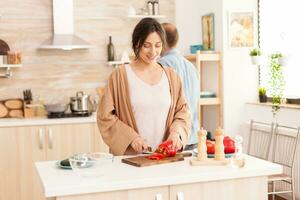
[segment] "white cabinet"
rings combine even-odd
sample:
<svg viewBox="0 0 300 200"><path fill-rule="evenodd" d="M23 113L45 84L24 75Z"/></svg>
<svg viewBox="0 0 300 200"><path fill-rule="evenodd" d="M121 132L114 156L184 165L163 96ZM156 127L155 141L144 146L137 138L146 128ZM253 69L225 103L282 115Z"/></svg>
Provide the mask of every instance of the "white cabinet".
<svg viewBox="0 0 300 200"><path fill-rule="evenodd" d="M254 177L252 178L239 179L220 181L216 181L199 183L195 183L179 185L170 186L169 195L170 193L170 200L195 200L199 199L204 200L241 200L239 199L248 200L252 200L256 199L267 200L267 177Z"/></svg>
<svg viewBox="0 0 300 200"><path fill-rule="evenodd" d="M164 186L160 187L156 187L141 189L126 190L111 192L97 193L82 195L67 196L61 197L56 197L56 200L108 200L168 200L169 198L169 187L167 186Z"/></svg>
<svg viewBox="0 0 300 200"><path fill-rule="evenodd" d="M118 199L127 200L197 200L252 200L256 199L263 200L267 200L267 177L260 177L244 178L236 179L204 182L174 185L156 187L117 191L98 193L75 195L59 197L56 197L56 200L99 200L97 199L106 200L120 200Z"/></svg>

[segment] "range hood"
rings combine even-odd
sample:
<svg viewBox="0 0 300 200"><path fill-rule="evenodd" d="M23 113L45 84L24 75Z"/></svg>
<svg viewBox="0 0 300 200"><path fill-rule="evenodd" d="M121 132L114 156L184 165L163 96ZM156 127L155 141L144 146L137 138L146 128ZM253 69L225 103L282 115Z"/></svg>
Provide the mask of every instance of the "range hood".
<svg viewBox="0 0 300 200"><path fill-rule="evenodd" d="M95 47L74 34L74 28L73 5L73 0L53 0L53 27L54 33L52 37L48 40L43 43L39 48L42 49L59 49L63 50L82 49L86 49Z"/></svg>

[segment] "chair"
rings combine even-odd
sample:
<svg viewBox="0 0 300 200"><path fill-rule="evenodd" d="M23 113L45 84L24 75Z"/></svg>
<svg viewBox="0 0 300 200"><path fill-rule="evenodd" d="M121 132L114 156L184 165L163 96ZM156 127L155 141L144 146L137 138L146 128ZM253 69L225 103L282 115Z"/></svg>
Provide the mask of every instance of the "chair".
<svg viewBox="0 0 300 200"><path fill-rule="evenodd" d="M248 154L255 157L266 160L268 160L270 148L272 137L274 124L272 123L267 123L255 121L251 120L250 125L250 131L248 143Z"/></svg>
<svg viewBox="0 0 300 200"><path fill-rule="evenodd" d="M274 139L272 151L272 162L279 164L283 166L283 174L275 175L268 177L268 182L272 190L267 193L272 195L272 199L274 200L275 194L292 193L292 199L295 200L295 196L294 189L295 189L294 182L294 165L295 155L299 138L300 127L296 128L289 127L276 124L275 129L274 135ZM284 190L287 187L284 185L280 185L280 191L277 191L278 187L274 184L278 182L286 184L290 186L290 189Z"/></svg>

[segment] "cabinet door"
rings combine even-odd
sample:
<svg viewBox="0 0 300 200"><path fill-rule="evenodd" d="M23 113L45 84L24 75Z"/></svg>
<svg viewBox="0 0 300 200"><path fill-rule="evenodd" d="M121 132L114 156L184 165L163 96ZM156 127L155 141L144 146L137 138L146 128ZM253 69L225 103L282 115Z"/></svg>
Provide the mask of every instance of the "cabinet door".
<svg viewBox="0 0 300 200"><path fill-rule="evenodd" d="M169 190L168 186L165 186L161 187L157 187L141 189L127 190L118 191L88 194L70 196L62 197L57 197L56 200L100 200L98 199L105 200L156 200L168 200L169 198Z"/></svg>
<svg viewBox="0 0 300 200"><path fill-rule="evenodd" d="M93 147L94 123L85 123L81 124L52 125L46 127L46 144L47 148L46 155L47 160L58 160L67 158L71 155L77 153L82 153L93 152Z"/></svg>
<svg viewBox="0 0 300 200"><path fill-rule="evenodd" d="M35 169L34 162L44 160L45 158L45 151L43 127L12 127L10 128L0 128L0 177L0 199L7 200L39 200L43 199L43 192L38 175Z"/></svg>
<svg viewBox="0 0 300 200"><path fill-rule="evenodd" d="M246 178L227 180L222 181L206 182L201 183L189 184L170 186L170 200L230 200L255 200L253 199L267 200L267 177L254 177L250 178Z"/></svg>
<svg viewBox="0 0 300 200"><path fill-rule="evenodd" d="M97 152L109 152L109 148L104 142L101 135L98 127L96 123L95 122L94 129L94 151Z"/></svg>

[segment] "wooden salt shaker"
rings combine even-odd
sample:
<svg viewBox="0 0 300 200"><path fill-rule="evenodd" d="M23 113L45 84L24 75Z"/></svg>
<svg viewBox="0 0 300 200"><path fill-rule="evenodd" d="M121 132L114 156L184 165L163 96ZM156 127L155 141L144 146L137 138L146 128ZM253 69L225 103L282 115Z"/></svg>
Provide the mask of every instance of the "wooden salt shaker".
<svg viewBox="0 0 300 200"><path fill-rule="evenodd" d="M197 145L198 152L197 159L200 161L205 161L207 158L207 152L206 139L207 131L202 128L198 131L198 147Z"/></svg>
<svg viewBox="0 0 300 200"><path fill-rule="evenodd" d="M215 138L215 160L223 160L225 159L224 146L223 142L224 134L222 129L220 128L218 128L215 132L214 136Z"/></svg>

